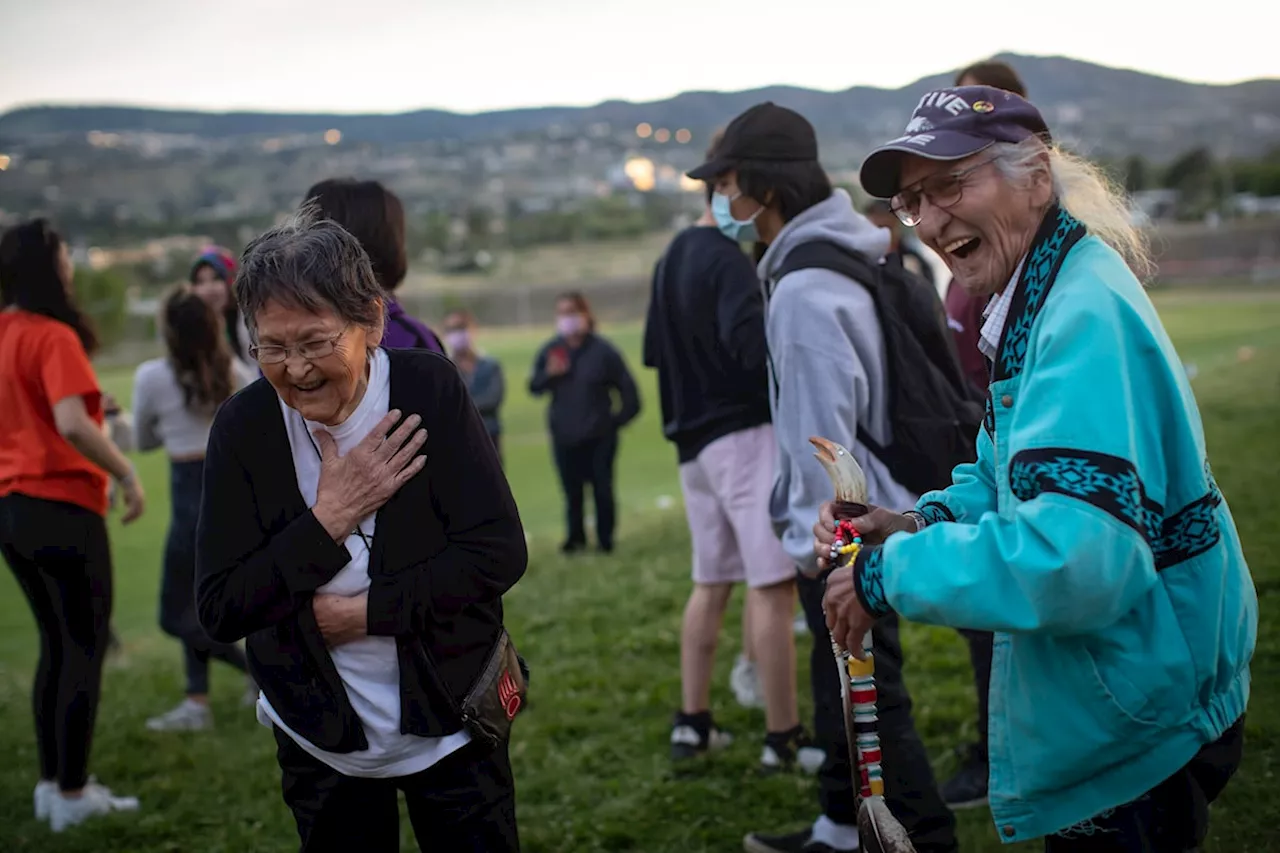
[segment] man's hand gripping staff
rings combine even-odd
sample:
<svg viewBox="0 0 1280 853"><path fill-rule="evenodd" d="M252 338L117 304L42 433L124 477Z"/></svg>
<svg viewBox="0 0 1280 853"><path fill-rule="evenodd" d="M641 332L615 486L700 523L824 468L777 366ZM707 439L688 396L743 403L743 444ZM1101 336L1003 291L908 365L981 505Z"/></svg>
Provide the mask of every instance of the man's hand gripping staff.
<svg viewBox="0 0 1280 853"><path fill-rule="evenodd" d="M905 829L889 810L885 801L877 721L872 634L868 629L863 638L861 659L842 648L833 636L831 640L833 652L840 674L845 727L851 765L855 770L855 785L860 791L858 822L861 844L870 853L916 853ZM835 491L836 538L827 562L833 567L845 566L854 559L861 547L861 538L852 520L868 512L866 476L849 451L840 445L818 436L809 440L817 450L815 456L829 475Z"/></svg>

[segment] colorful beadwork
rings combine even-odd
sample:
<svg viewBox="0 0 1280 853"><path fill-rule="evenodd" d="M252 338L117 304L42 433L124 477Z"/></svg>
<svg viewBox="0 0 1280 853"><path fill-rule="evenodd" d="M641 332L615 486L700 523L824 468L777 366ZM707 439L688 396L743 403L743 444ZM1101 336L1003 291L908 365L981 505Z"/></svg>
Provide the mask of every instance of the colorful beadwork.
<svg viewBox="0 0 1280 853"><path fill-rule="evenodd" d="M837 522L836 537L833 543L829 557L831 562L837 566L846 565L854 559L861 548L862 542L860 534L854 525L847 518Z"/></svg>
<svg viewBox="0 0 1280 853"><path fill-rule="evenodd" d="M853 715L862 797L884 794L881 766L881 749L878 733L876 705L877 696L874 677L874 657L868 649L865 661L850 655L846 658L846 664L849 680L850 703Z"/></svg>

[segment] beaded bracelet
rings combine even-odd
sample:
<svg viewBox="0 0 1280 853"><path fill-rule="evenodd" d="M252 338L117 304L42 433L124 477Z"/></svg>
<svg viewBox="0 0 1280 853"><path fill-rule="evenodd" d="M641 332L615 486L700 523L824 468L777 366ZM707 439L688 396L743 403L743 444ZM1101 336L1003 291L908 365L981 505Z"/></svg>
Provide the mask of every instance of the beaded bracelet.
<svg viewBox="0 0 1280 853"><path fill-rule="evenodd" d="M852 522L847 519L843 519L837 522L835 540L832 544L830 555L830 562L834 565L842 565L853 560L862 547L862 539L859 532Z"/></svg>

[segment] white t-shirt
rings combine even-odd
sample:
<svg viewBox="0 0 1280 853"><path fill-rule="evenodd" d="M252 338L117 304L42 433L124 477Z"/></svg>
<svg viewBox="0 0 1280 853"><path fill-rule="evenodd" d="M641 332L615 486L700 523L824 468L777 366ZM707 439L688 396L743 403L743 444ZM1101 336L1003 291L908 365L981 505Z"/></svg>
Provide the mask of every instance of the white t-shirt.
<svg viewBox="0 0 1280 853"><path fill-rule="evenodd" d="M261 692L258 701L258 720L265 725L275 724L311 755L346 776L388 778L419 773L468 743L471 738L465 730L437 739L400 733L400 676L395 637L370 636L328 650L345 687L349 699L361 721L369 745L367 750L339 754L321 750L286 726ZM320 469L318 448L309 432L324 428L334 437L340 454L346 454L376 426L389 410L390 377L386 352L378 348L370 358L369 385L358 407L341 425L330 427L308 421L281 401L299 489L308 507L315 505ZM349 596L361 595L369 588L368 551L360 535L353 533L344 543L353 559L317 592ZM372 543L377 513L360 521L359 528Z"/></svg>

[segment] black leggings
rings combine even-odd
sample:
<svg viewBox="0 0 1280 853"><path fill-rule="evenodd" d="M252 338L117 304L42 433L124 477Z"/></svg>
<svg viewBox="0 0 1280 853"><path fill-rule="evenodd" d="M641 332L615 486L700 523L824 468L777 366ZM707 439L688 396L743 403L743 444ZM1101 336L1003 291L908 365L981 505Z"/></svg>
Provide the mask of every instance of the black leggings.
<svg viewBox="0 0 1280 853"><path fill-rule="evenodd" d="M614 490L614 470L619 437L615 433L569 446L553 441L554 456L566 499L566 544L577 546L586 545L584 521L584 492L586 484L591 483L596 520L597 543L601 548L612 550L616 520L616 504Z"/></svg>
<svg viewBox="0 0 1280 853"><path fill-rule="evenodd" d="M211 658L225 662L244 673L247 667L245 655L238 645L215 642L210 639L198 621L195 605L194 579L195 563L195 539L202 483L203 460L171 462L171 521L166 540L160 601L160 624L163 630L183 643L187 695L203 695L209 693L209 662Z"/></svg>
<svg viewBox="0 0 1280 853"><path fill-rule="evenodd" d="M112 598L112 565L104 517L75 505L13 494L0 498L0 550L29 601L39 629L41 646L33 693L33 703L41 779L57 781L63 790L76 790L85 786L107 646Z"/></svg>

